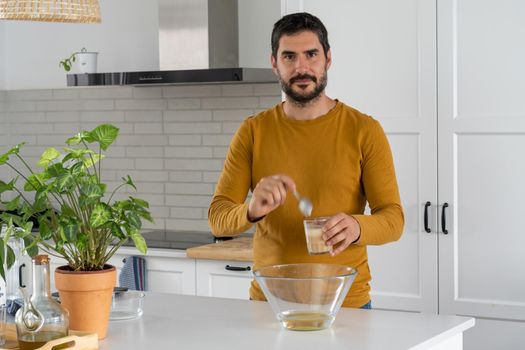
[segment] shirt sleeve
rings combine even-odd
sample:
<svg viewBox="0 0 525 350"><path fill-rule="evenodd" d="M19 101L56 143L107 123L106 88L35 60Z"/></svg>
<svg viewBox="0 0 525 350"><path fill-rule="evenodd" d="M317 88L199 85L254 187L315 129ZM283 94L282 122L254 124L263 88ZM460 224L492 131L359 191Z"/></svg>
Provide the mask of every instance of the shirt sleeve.
<svg viewBox="0 0 525 350"><path fill-rule="evenodd" d="M385 134L379 122L373 119L369 131L363 138L362 157L362 186L371 211L371 215L353 215L360 225L361 234L355 245L378 245L397 240L401 237L404 225L404 216L397 183L391 150Z"/></svg>
<svg viewBox="0 0 525 350"><path fill-rule="evenodd" d="M253 146L253 135L248 118L241 125L231 141L222 172L216 187L208 212L208 222L212 232L216 236L239 235L251 227L253 223L247 220L248 204L244 202L251 185L252 154Z"/></svg>

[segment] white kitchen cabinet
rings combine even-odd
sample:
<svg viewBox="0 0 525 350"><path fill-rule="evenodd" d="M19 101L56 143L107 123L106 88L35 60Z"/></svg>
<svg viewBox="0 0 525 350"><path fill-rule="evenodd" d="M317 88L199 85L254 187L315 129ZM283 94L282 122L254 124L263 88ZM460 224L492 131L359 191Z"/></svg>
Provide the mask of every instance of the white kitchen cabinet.
<svg viewBox="0 0 525 350"><path fill-rule="evenodd" d="M332 49L332 67L329 72L328 94L343 101L380 120L388 136L392 148L405 214L405 231L400 241L377 247L369 247L369 260L372 272L372 297L374 308L380 308L474 316L479 320L473 330L466 331L465 349L522 348L525 340L525 261L522 256L525 239L521 222L525 192L525 106L523 102L525 87L525 47L522 43L525 36L525 3L520 1L470 0L331 1L329 7L316 0L284 1L285 12L308 11L320 17L327 26ZM428 201L428 232L424 229L425 205Z"/></svg>
<svg viewBox="0 0 525 350"><path fill-rule="evenodd" d="M160 249L149 249L149 254L145 256L147 273L147 291L156 292L195 295L195 259L185 258L185 252L180 250ZM141 255L133 248L127 247L123 247L108 262L117 268L117 285L120 272L124 264L123 260L132 255ZM55 291L54 282L54 272L55 268L66 263L62 260L54 258L51 263L51 290Z"/></svg>
<svg viewBox="0 0 525 350"><path fill-rule="evenodd" d="M224 298L245 299L249 299L249 290L253 275L252 271L253 263L248 262L213 260L196 259L196 295L201 296L220 297Z"/></svg>

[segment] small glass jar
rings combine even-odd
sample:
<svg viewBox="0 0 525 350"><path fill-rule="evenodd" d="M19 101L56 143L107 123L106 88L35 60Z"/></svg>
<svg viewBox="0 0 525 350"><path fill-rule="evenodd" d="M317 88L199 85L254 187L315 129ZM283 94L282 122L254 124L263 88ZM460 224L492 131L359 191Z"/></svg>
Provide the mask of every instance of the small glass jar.
<svg viewBox="0 0 525 350"><path fill-rule="evenodd" d="M50 274L49 257L46 255L37 255L32 259L33 273L33 292L30 299L24 296L24 306L18 310L15 319L19 346L21 350L30 350L38 348L42 346L47 342L51 340L67 336L69 328L69 316L67 310L53 300L50 291Z"/></svg>

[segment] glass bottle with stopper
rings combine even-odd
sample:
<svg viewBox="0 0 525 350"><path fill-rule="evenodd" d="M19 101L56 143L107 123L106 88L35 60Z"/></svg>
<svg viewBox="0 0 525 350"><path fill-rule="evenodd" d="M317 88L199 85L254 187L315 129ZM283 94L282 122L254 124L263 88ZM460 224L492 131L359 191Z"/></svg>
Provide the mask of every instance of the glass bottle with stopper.
<svg viewBox="0 0 525 350"><path fill-rule="evenodd" d="M20 350L29 350L36 349L42 346L47 342L51 340L68 336L69 320L68 312L62 306L52 299L50 288L50 274L49 257L46 255L37 255L32 259L33 275L33 292L30 298L29 298L25 289L21 288L24 299L24 306L18 310L15 319Z"/></svg>

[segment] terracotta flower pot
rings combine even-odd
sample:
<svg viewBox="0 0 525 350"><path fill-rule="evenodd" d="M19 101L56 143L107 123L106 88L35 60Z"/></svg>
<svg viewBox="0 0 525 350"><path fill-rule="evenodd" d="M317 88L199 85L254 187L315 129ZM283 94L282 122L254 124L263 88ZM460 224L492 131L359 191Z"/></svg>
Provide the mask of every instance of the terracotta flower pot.
<svg viewBox="0 0 525 350"><path fill-rule="evenodd" d="M61 303L69 312L70 322L70 329L88 332L96 332L100 340L106 337L112 298L113 289L116 284L116 270L114 266L106 265L103 271L71 271L68 266L60 266L55 271L55 285L59 292Z"/></svg>

